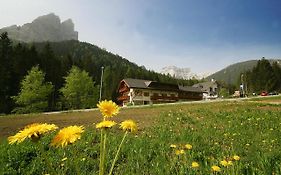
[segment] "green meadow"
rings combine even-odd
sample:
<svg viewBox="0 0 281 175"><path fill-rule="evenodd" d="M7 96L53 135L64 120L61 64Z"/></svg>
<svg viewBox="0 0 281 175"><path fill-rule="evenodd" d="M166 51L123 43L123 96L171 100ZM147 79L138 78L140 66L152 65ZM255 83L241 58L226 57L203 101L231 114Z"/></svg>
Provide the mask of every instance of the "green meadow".
<svg viewBox="0 0 281 175"><path fill-rule="evenodd" d="M112 174L118 175L138 175L203 174L232 174L269 175L281 174L281 97L263 98L256 100L227 101L207 103L198 103L158 106L147 106L140 109L146 116L142 119L141 112L135 119L140 127L136 133L129 133L120 152ZM26 140L18 144L9 145L7 139L2 139L0 146L0 174L99 174L100 133L92 123L85 124L85 131L76 142L63 148L57 148L49 145L58 130L46 134L37 141ZM107 130L107 142L105 172L109 172L112 161L123 136L124 132L117 125ZM120 114L111 119L120 123L119 117L127 111L133 116L135 111L129 108L121 110ZM217 171L212 170L211 166L217 166L221 169ZM192 166L192 162L198 163L198 167ZM235 160L233 156L239 156L240 160ZM226 166L222 161L230 162ZM186 149L186 144L193 146ZM36 118L36 114L31 116Z"/></svg>

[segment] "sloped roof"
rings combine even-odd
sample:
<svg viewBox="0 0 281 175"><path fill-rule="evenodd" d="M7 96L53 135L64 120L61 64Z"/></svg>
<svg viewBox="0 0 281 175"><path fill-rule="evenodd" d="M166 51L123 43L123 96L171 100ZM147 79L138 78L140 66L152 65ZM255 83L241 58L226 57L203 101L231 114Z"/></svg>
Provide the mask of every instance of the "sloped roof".
<svg viewBox="0 0 281 175"><path fill-rule="evenodd" d="M218 84L217 83L216 81L210 81L208 82L204 82L195 84L191 87L200 87L201 86L206 87L210 87L214 85L214 84Z"/></svg>
<svg viewBox="0 0 281 175"><path fill-rule="evenodd" d="M154 89L166 90L171 91L177 91L179 90L178 85L166 83L152 82L149 84L149 88Z"/></svg>
<svg viewBox="0 0 281 175"><path fill-rule="evenodd" d="M202 92L201 88L197 87L185 86L179 86L179 89L182 91L195 92Z"/></svg>
<svg viewBox="0 0 281 175"><path fill-rule="evenodd" d="M197 92L202 92L201 88L194 87L188 86L180 86L175 84L163 83L155 82L157 81L146 80L136 79L128 78L121 81L124 81L126 83L129 88L133 88L150 89L166 90L171 91L180 91Z"/></svg>
<svg viewBox="0 0 281 175"><path fill-rule="evenodd" d="M123 79L123 81L129 86L127 87L136 88L146 88L144 89L148 88L149 84L153 81L147 80L136 79L126 78L128 79Z"/></svg>

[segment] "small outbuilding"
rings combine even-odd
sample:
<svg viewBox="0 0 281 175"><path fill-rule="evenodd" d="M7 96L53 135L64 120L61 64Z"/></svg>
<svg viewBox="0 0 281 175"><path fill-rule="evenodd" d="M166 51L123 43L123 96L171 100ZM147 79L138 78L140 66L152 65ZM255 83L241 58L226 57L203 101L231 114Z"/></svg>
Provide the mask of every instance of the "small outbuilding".
<svg viewBox="0 0 281 175"><path fill-rule="evenodd" d="M194 84L192 87L200 88L203 92L203 98L206 99L210 99L217 98L219 93L219 86L217 82L213 78L211 81L199 83L198 84Z"/></svg>

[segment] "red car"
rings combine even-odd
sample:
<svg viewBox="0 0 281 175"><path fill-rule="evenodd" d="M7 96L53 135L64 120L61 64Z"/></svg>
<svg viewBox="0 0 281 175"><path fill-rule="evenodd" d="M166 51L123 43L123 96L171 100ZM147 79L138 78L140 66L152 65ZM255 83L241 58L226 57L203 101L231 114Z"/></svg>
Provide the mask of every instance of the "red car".
<svg viewBox="0 0 281 175"><path fill-rule="evenodd" d="M263 96L268 96L268 92L266 91L262 91L260 95Z"/></svg>

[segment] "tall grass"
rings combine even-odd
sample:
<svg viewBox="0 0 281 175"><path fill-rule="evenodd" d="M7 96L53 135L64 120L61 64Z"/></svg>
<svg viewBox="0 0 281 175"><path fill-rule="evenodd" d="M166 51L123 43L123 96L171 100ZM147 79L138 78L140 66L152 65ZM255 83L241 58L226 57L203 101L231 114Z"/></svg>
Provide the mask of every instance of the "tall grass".
<svg viewBox="0 0 281 175"><path fill-rule="evenodd" d="M124 143L112 174L122 175L131 174L226 174L281 174L281 154L280 150L281 138L280 139L281 132L280 128L281 124L281 105L270 105L255 103L241 102L239 103L231 102L225 103L218 103L199 105L188 105L180 109L162 113L158 120L151 124L151 127L143 129L134 135L130 133ZM0 174L99 174L100 134L93 126L86 129L80 140L64 148L57 149L49 146L54 133L48 135L44 137L37 143L29 141L16 145L10 145L6 142L0 145ZM110 141L107 152L113 154L106 154L105 172L109 172L111 164L124 133L117 129L113 129L107 136ZM184 149L184 153L177 155L175 151L184 148L185 144L191 144L193 148L189 150ZM231 160L234 164L226 167L221 164L221 160ZM212 172L211 168L214 164L221 168L221 172ZM199 167L195 168L191 167L192 162L198 162ZM233 155L238 155L241 159L237 161L233 160ZM175 144L177 148L170 148L170 144Z"/></svg>

